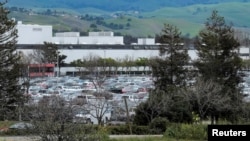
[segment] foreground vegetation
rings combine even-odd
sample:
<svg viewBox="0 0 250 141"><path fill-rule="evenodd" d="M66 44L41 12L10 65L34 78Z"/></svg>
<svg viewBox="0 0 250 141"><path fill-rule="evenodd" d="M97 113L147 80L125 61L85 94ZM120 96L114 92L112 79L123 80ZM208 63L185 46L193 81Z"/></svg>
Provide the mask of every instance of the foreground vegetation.
<svg viewBox="0 0 250 141"><path fill-rule="evenodd" d="M94 133L99 136L101 140L102 141L173 141L177 140L182 141L203 141L207 139L206 130L207 125L202 125L192 124L194 125L188 124L170 124L165 126L167 126L167 127L165 132L161 133L164 136L155 136L148 134L145 136L141 136L141 134L144 135L146 134L140 133L145 131L141 130L129 137L128 126L118 126L115 128L111 126L99 127L98 128L97 132ZM9 141L7 140L9 136L32 136L32 137L36 136L41 137L35 133L30 133L29 129L25 130L27 131L16 130L11 129L0 133L0 141L2 140ZM0 122L0 128L8 126L16 122L12 122L6 121L4 122ZM120 135L120 137L108 137L112 132L116 135ZM128 134L125 137L124 134ZM135 135L140 135L136 137Z"/></svg>
<svg viewBox="0 0 250 141"><path fill-rule="evenodd" d="M144 138L127 138L111 139L107 140L110 141L205 141L203 140L192 140L178 139L164 138L150 137L146 137ZM12 138L4 137L0 137L0 141L18 141L20 140L15 140ZM23 138L26 139L28 138Z"/></svg>
<svg viewBox="0 0 250 141"><path fill-rule="evenodd" d="M127 138L123 139L125 138L121 139L112 139L109 141L205 141L203 140L191 140L181 139L167 138L159 138L153 137L150 137L146 138Z"/></svg>

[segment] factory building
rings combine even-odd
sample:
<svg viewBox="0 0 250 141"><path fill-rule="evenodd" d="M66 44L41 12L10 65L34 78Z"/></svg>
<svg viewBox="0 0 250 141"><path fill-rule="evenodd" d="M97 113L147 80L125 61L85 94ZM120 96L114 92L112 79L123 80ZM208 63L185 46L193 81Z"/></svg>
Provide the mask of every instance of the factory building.
<svg viewBox="0 0 250 141"><path fill-rule="evenodd" d="M57 44L61 53L67 55L67 59L65 61L68 63L77 59L79 59L90 54L95 54L104 58L108 57L116 59L118 58L124 58L128 56L132 57L132 58L136 59L140 57L153 57L159 55L159 48L158 43L155 43L155 38L138 38L137 43L129 45L124 45L123 36L114 36L114 33L109 31L93 32L89 32L88 36L80 36L80 32L66 32L52 33L52 25L38 25L24 24L20 21L17 23L18 35L17 43L19 47L18 50L23 52L27 54L32 52L32 47L42 45L46 42L51 42ZM250 47L240 47L237 51L243 59L250 59ZM197 55L195 50L189 50L188 52L192 60L197 59Z"/></svg>
<svg viewBox="0 0 250 141"><path fill-rule="evenodd" d="M143 45L155 45L155 38L138 38L137 42L138 40L138 43L136 44Z"/></svg>
<svg viewBox="0 0 250 141"><path fill-rule="evenodd" d="M79 37L79 44L117 44L121 45L124 44L123 37L124 36L114 36L114 33L112 32L107 32L101 31L103 32L89 32L89 34L90 35L86 36Z"/></svg>
<svg viewBox="0 0 250 141"><path fill-rule="evenodd" d="M78 59L81 59L90 56L90 55L97 56L104 58L112 58L116 60L121 60L125 58L131 58L134 60L144 57L149 58L159 56L159 44L155 42L155 38L138 38L137 42L130 45L124 45L124 41L123 36L114 36L114 33L109 31L93 32L89 32L88 36L80 36L80 32L58 32L53 34L51 25L43 25L23 24L20 20L17 24L18 35L17 42L18 49L17 50L27 55L31 54L34 50L35 47L42 46L45 42L49 42L53 43L58 44L59 49L60 53L66 55L65 63L69 63ZM250 59L250 47L241 47L237 50L236 50L243 59ZM198 58L196 50L190 49L188 53L192 61ZM66 75L69 72L75 72L78 70L75 68L62 68L61 73L62 75Z"/></svg>
<svg viewBox="0 0 250 141"><path fill-rule="evenodd" d="M18 35L18 40L17 44L44 44L44 42L51 42L57 44L108 44L114 44L123 45L124 43L123 36L114 36L114 33L109 31L93 32L89 32L89 36L80 36L80 32L65 32L55 33L53 36L52 30L52 26L48 25L43 25L23 24L20 20L17 25Z"/></svg>
<svg viewBox="0 0 250 141"><path fill-rule="evenodd" d="M44 44L44 41L48 42L52 42L52 26L48 25L38 25L28 24L24 24L20 21L18 21L17 26L18 33L17 44Z"/></svg>
<svg viewBox="0 0 250 141"><path fill-rule="evenodd" d="M56 44L63 44L61 45L66 44L79 44L79 40L80 34L79 32L62 32L60 33L55 33L55 36L52 37L52 42Z"/></svg>

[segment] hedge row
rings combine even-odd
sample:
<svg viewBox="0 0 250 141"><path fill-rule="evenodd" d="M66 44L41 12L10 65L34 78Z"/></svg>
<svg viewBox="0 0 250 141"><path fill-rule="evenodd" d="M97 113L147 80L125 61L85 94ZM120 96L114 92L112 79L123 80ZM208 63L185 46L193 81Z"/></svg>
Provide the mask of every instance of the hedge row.
<svg viewBox="0 0 250 141"><path fill-rule="evenodd" d="M171 138L180 139L197 140L207 140L207 125L197 124L175 124L171 123L167 128L164 134L164 137Z"/></svg>

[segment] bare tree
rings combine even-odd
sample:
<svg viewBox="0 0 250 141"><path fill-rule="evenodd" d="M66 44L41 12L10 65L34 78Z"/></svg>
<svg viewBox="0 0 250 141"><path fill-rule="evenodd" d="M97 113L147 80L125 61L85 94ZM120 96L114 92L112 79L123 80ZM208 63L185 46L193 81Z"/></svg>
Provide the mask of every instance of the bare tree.
<svg viewBox="0 0 250 141"><path fill-rule="evenodd" d="M114 59L116 60L116 62L113 67L115 72L114 74L117 75L119 67L121 67L121 61L120 60L122 59L119 58Z"/></svg>
<svg viewBox="0 0 250 141"><path fill-rule="evenodd" d="M126 71L129 71L126 73L130 74L131 72L131 70L133 63L134 60L132 56L130 56L126 55L123 59L123 63L126 68Z"/></svg>
<svg viewBox="0 0 250 141"><path fill-rule="evenodd" d="M28 54L26 55L22 52L19 53L20 57L21 73L21 77L23 84L22 83L24 90L25 88L25 93L28 94L28 92L30 84L29 68L29 64L33 63L34 61L31 55L32 54Z"/></svg>
<svg viewBox="0 0 250 141"><path fill-rule="evenodd" d="M87 125L83 124L74 124L72 121L73 117L75 113L74 109L72 105L67 105L63 99L59 97L55 96L50 96L52 97L45 97L36 105L30 105L26 107L26 119L29 120L32 125L32 132L39 136L41 140L46 141L68 141L91 140L99 140L101 139L100 135L96 129L92 126Z"/></svg>
<svg viewBox="0 0 250 141"><path fill-rule="evenodd" d="M87 109L91 110L90 111L90 115L94 118L96 118L92 120L97 120L97 124L99 125L103 125L108 123L110 119L111 115L111 105L105 97L97 96L97 97L89 102L88 102L87 106Z"/></svg>
<svg viewBox="0 0 250 141"><path fill-rule="evenodd" d="M86 69L90 74L94 75L98 74L98 65L97 67L98 61L100 57L92 53L91 53L89 54L88 55L88 56L83 57L83 64L84 64Z"/></svg>
<svg viewBox="0 0 250 141"><path fill-rule="evenodd" d="M30 79L31 79L29 75L29 65L33 60L31 56L30 55L26 55L22 52L21 51L19 52L18 53L20 57L19 64L20 70L19 74L20 72L20 81L22 82L20 82L22 86L21 89L22 89L22 93L25 97L23 102L28 102L30 99L29 91L30 85ZM19 121L23 120L22 119L23 107L25 105L19 105L18 108Z"/></svg>
<svg viewBox="0 0 250 141"><path fill-rule="evenodd" d="M191 89L190 98L190 100L194 102L194 108L198 110L197 111L200 117L200 121L202 122L205 118L205 116L213 116L213 111L219 111L224 110L230 107L230 102L229 104L230 98L229 96L228 98L227 92L224 92L224 96L220 93L223 88L222 86L215 82L211 80L208 80L206 81L200 78L198 78L197 81ZM213 124L214 123L214 119L211 119L211 123Z"/></svg>

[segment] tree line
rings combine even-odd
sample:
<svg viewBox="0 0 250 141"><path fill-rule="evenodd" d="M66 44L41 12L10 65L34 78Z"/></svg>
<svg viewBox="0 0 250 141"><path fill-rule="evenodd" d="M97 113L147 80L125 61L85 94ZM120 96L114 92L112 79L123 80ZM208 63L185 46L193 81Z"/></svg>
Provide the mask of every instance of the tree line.
<svg viewBox="0 0 250 141"><path fill-rule="evenodd" d="M225 19L215 10L205 23L205 27L199 33L195 40L194 44L199 58L191 63L198 70L194 74L189 72L184 66L190 62L186 49L178 45L182 42L180 37L181 33L177 27L169 24L165 24L161 36L161 43L167 44L159 48L160 55L156 62L153 64L152 69L153 75L156 79L155 84L155 89L151 92L149 100L139 106L135 119L138 123L144 125L150 123L155 118L160 117L164 117L173 122L181 122L190 123L194 122L193 117L197 114L201 123L204 120L210 120L212 124L218 123L219 119L224 119L232 123L245 122L250 119L245 117L246 114L247 116L249 107L248 102L244 101L244 97L241 86L239 88L239 83L243 82L239 73L244 63L238 54L237 49L240 45L239 41L235 38L234 30L230 25L226 24ZM192 87L187 87L187 81L189 77L196 81Z"/></svg>

